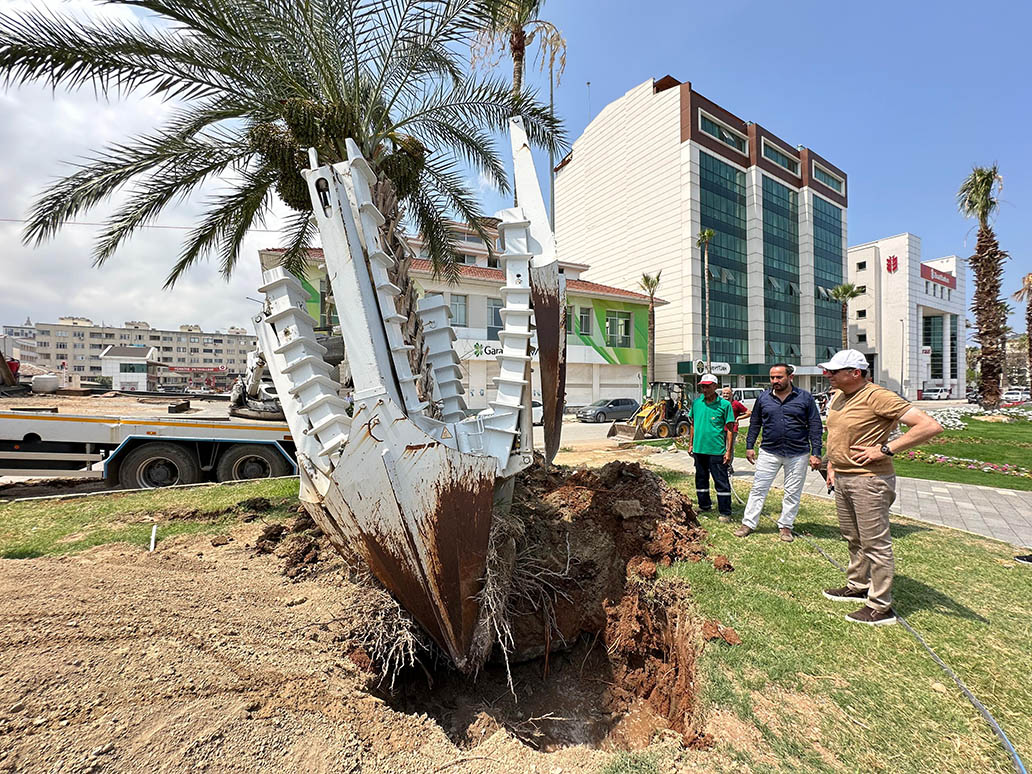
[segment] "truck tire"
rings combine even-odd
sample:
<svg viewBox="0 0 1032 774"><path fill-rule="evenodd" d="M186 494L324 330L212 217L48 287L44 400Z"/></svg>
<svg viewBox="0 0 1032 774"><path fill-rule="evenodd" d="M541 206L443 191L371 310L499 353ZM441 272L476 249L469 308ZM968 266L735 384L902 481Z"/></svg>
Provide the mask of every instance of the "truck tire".
<svg viewBox="0 0 1032 774"><path fill-rule="evenodd" d="M129 453L119 467L119 483L123 488L134 489L142 488L146 489L181 484L196 484L201 478L200 468L193 454L179 445L168 443L156 443L152 442L141 445Z"/></svg>
<svg viewBox="0 0 1032 774"><path fill-rule="evenodd" d="M656 437L663 439L669 438L673 435L674 431L673 427L667 422L662 422L656 425L655 432Z"/></svg>
<svg viewBox="0 0 1032 774"><path fill-rule="evenodd" d="M684 438L688 436L690 429L690 423L683 420L678 423L676 429L676 436L679 438Z"/></svg>
<svg viewBox="0 0 1032 774"><path fill-rule="evenodd" d="M216 467L216 476L218 481L247 480L290 475L290 466L284 456L275 446L267 444L239 444L232 446L221 455Z"/></svg>

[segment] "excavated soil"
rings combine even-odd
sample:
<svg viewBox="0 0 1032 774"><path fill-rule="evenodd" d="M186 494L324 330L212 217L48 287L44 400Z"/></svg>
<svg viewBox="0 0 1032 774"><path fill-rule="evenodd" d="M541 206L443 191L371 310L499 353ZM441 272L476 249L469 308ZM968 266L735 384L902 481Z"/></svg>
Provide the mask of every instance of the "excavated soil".
<svg viewBox="0 0 1032 774"><path fill-rule="evenodd" d="M706 560L702 531L688 502L655 475L637 465L617 462L598 470L534 470L520 476L514 498L514 549L522 564L510 604L514 646L508 666L497 651L475 680L457 674L429 649L420 653L420 665L397 671L381 662L381 643L412 635L392 598L335 553L305 514L285 524L263 522L267 502L240 503L241 522L222 535L161 540L153 554L123 545L104 546L67 557L3 561L0 570L0 771L428 772L597 772L614 749L640 748L663 738L682 747L705 747L696 700L696 660L706 637L725 647L738 639L733 629L692 618L686 585L657 571L674 560Z"/></svg>

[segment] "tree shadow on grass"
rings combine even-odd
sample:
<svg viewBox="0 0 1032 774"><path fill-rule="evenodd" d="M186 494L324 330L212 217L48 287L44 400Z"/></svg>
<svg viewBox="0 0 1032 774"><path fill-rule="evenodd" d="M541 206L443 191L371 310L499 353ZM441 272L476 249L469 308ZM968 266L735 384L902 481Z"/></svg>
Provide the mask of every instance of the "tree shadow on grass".
<svg viewBox="0 0 1032 774"><path fill-rule="evenodd" d="M900 613L907 615L922 610L927 610L948 616L977 621L984 624L990 623L987 619L938 590L922 582L908 576L897 573L894 577L893 586L893 605Z"/></svg>
<svg viewBox="0 0 1032 774"><path fill-rule="evenodd" d="M44 552L37 549L33 549L25 547L19 547L0 552L0 559L31 559L43 556Z"/></svg>

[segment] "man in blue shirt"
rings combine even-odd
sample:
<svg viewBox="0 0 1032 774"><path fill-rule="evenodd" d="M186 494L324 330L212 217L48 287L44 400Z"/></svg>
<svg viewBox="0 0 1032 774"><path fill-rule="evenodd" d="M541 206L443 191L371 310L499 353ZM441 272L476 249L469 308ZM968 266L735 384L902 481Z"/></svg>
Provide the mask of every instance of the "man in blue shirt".
<svg viewBox="0 0 1032 774"><path fill-rule="evenodd" d="M690 427L688 442L695 462L695 476L697 500L701 511L707 512L712 509L709 480L711 476L717 495L719 521L730 522L731 512L731 492L727 466L731 458L731 432L734 422L734 417L731 404L717 395L717 378L711 374L704 374L698 382L702 395L693 401L689 415Z"/></svg>
<svg viewBox="0 0 1032 774"><path fill-rule="evenodd" d="M822 449L822 424L815 400L808 391L794 387L792 383L792 367L779 362L770 368L771 389L759 395L753 408L746 444L746 459L757 468L742 524L734 533L737 537L746 537L757 529L761 510L771 485L778 471L784 469L784 493L781 516L778 521L781 540L787 542L794 540L792 529L797 515L808 466L814 469L819 468ZM753 447L762 430L761 448L758 456Z"/></svg>

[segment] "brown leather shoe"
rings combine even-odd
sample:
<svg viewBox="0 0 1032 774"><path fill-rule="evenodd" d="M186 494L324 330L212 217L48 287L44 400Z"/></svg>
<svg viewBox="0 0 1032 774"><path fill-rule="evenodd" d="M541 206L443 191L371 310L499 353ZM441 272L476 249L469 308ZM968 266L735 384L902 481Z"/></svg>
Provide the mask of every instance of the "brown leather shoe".
<svg viewBox="0 0 1032 774"><path fill-rule="evenodd" d="M738 529L735 530L733 534L737 537L742 538L746 537L751 534L754 530L745 525L741 525Z"/></svg>
<svg viewBox="0 0 1032 774"><path fill-rule="evenodd" d="M795 538L793 532L791 528L779 528L780 540L784 542L793 542Z"/></svg>
<svg viewBox="0 0 1032 774"><path fill-rule="evenodd" d="M862 623L871 626L891 625L896 623L897 619L894 611L890 608L884 611L879 611L867 606L845 616L847 621Z"/></svg>

